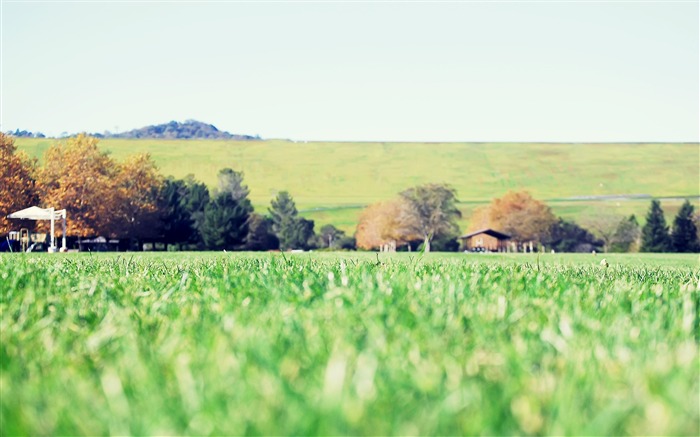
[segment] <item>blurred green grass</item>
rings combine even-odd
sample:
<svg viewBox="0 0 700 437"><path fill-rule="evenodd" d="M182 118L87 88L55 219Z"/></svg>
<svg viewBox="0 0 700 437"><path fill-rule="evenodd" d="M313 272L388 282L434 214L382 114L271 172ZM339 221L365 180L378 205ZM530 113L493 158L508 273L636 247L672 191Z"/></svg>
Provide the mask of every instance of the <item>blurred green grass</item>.
<svg viewBox="0 0 700 437"><path fill-rule="evenodd" d="M601 268L599 255L505 254L498 255L323 253L284 254L216 253L116 254L0 254L0 301L2 341L0 347L0 419L3 435L177 434L182 435L232 434L267 435L551 434L698 435L700 425L698 343L700 339L700 266L697 255L606 255L610 268Z"/></svg>

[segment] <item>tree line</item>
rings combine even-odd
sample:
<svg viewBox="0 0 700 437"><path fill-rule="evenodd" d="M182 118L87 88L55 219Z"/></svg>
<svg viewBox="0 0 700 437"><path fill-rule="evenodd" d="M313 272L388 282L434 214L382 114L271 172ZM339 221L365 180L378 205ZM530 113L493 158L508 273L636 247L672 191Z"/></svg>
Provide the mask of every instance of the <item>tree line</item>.
<svg viewBox="0 0 700 437"><path fill-rule="evenodd" d="M362 212L354 235L350 236L333 225L325 225L316 232L314 221L301 217L290 193L282 191L272 200L264 215L254 210L242 172L227 168L218 172L217 185L211 190L191 175L181 179L162 176L148 154L134 155L119 163L97 148L98 138L80 134L55 144L46 151L42 165L18 151L11 136L0 134L0 236L5 234L15 226L6 217L9 213L34 205L65 208L69 211L67 235L82 237L100 236L132 239L135 247L144 242L161 242L181 249L216 250L362 249L373 250L384 247L401 250L455 251L460 249L458 221L461 217L456 190L447 184L424 184L404 190L394 199L369 205ZM699 252L697 217L689 200L683 204L671 227L667 226L659 201L653 200L643 228L634 215L591 224L592 231L574 222L555 216L550 207L523 191L511 192L474 211L469 231L490 228L511 235L515 241L536 243L560 252L588 252L592 251Z"/></svg>
<svg viewBox="0 0 700 437"><path fill-rule="evenodd" d="M89 237L100 235L111 238L130 238L136 247L143 242L161 242L181 249L234 250L254 250L330 248L355 248L354 239L332 225L324 225L316 234L313 221L300 217L291 194L281 191L272 201L266 215L256 213L248 197L250 189L244 184L243 173L227 168L219 171L217 185L212 191L191 175L181 179L163 177L148 154L133 155L120 164L97 148L98 138L80 134L55 144L46 151L42 165L18 151L11 136L0 134L0 236L17 226L5 217L10 213L34 205L65 208L69 211L67 231L68 236ZM36 228L45 229L46 224L38 223ZM22 226L32 227L33 223Z"/></svg>
<svg viewBox="0 0 700 437"><path fill-rule="evenodd" d="M665 224L665 219L658 200L652 201L645 225L641 228L634 214L628 217L605 216L605 221L596 220L589 229L569 220L556 216L545 203L532 197L527 191L509 191L502 197L493 199L490 204L476 209L471 218L468 232L476 231L490 228L511 236L515 243L530 243L560 252L589 252L593 251L618 252L698 252L700 248L697 224L699 220L690 201L686 200L678 213L671 228ZM376 203L367 207L360 216L355 236L358 248L368 250L384 247L399 248L434 249L444 251L459 250L457 221L462 216L457 207L456 191L447 185L437 184L427 184L401 192L396 199Z"/></svg>

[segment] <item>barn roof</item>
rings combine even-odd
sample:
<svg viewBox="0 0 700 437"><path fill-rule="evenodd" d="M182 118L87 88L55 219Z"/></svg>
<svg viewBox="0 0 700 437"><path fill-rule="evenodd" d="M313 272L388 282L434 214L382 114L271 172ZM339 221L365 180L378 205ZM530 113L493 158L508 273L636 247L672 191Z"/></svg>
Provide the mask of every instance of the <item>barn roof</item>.
<svg viewBox="0 0 700 437"><path fill-rule="evenodd" d="M469 233L460 237L461 239L465 239L480 234L486 234L499 239L503 240L510 239L512 236L494 230L489 228L485 228L480 230Z"/></svg>

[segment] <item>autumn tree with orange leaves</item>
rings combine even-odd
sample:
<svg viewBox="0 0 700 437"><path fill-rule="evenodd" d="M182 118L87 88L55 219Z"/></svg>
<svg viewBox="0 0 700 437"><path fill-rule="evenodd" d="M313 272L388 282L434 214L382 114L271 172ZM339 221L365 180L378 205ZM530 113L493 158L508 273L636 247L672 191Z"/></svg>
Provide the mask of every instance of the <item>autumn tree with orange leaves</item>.
<svg viewBox="0 0 700 437"><path fill-rule="evenodd" d="M163 182L148 154L129 158L124 164L117 163L105 152L100 151L97 146L98 139L81 134L51 147L44 156L44 164L38 172L39 191L43 205L66 209L68 213L67 235L84 237L98 235L110 237L151 237L157 225L158 209L158 195Z"/></svg>
<svg viewBox="0 0 700 437"><path fill-rule="evenodd" d="M360 216L355 234L356 242L356 246L361 249L370 250L378 248L386 244L395 243L398 247L410 241L419 240L421 236L409 230L415 227L414 224L406 223L401 219L410 215L406 213L409 206L403 199L397 199L373 204L364 209Z"/></svg>
<svg viewBox="0 0 700 437"><path fill-rule="evenodd" d="M118 170L117 166L107 153L99 151L96 138L82 135L67 139L65 143L58 143L49 148L44 155L44 163L38 173L38 184L43 206L66 209L68 214L67 227L67 234L82 237L98 235L109 235L118 196L116 185Z"/></svg>
<svg viewBox="0 0 700 437"><path fill-rule="evenodd" d="M151 159L150 154L138 154L130 157L119 166L119 171L116 181L118 192L113 231L117 235L135 238L156 238L160 230L160 220L162 213L162 205L159 199L164 183L164 179Z"/></svg>
<svg viewBox="0 0 700 437"><path fill-rule="evenodd" d="M509 191L503 197L493 199L490 205L477 209L472 216L469 230L474 231L486 228L491 228L510 235L520 241L543 241L547 238L552 226L557 223L557 219L548 206L544 203L535 199L526 191Z"/></svg>
<svg viewBox="0 0 700 437"><path fill-rule="evenodd" d="M35 165L34 161L29 159L25 154L17 151L13 138L0 132L0 235L4 235L15 227L17 223L6 218L8 214L38 204L38 199L33 175Z"/></svg>

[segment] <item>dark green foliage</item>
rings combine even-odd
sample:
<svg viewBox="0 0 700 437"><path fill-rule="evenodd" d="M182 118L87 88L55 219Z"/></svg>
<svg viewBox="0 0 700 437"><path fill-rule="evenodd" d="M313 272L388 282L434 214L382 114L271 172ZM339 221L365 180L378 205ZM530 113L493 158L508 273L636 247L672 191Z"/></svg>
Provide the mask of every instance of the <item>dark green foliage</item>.
<svg viewBox="0 0 700 437"><path fill-rule="evenodd" d="M545 243L557 252L590 252L594 250L599 251L603 246L603 241L595 237L592 233L575 223L559 218L559 221L552 226L549 232L549 236Z"/></svg>
<svg viewBox="0 0 700 437"><path fill-rule="evenodd" d="M629 217L622 219L618 225L612 238L610 249L611 252L629 252L638 241L641 235L641 231L635 215L634 214Z"/></svg>
<svg viewBox="0 0 700 437"><path fill-rule="evenodd" d="M176 179L170 178L166 179L161 196L164 214L161 220L161 232L166 244L201 244L201 236L199 230L202 224L204 216L204 211L210 200L208 189L203 183L197 182L191 174L184 179Z"/></svg>
<svg viewBox="0 0 700 437"><path fill-rule="evenodd" d="M289 245L288 247L292 249L300 249L307 250L315 248L314 221L306 219L302 217L299 217L294 220L292 231L288 236L291 238L287 241Z"/></svg>
<svg viewBox="0 0 700 437"><path fill-rule="evenodd" d="M280 191L276 198L271 201L271 206L268 210L274 223L274 228L275 232L280 232L282 225L282 221L286 218L295 217L299 214L294 201L290 194L286 191Z"/></svg>
<svg viewBox="0 0 700 437"><path fill-rule="evenodd" d="M459 251L460 243L455 235L439 235L435 238L434 238L431 244L431 251L450 252L455 252Z"/></svg>
<svg viewBox="0 0 700 437"><path fill-rule="evenodd" d="M687 199L682 206L674 220L671 237L672 239L672 246L674 251L683 253L690 252L696 252L700 251L700 242L698 239L697 228L694 219L694 208Z"/></svg>
<svg viewBox="0 0 700 437"><path fill-rule="evenodd" d="M646 222L642 230L642 238L640 252L667 252L671 250L671 240L669 235L669 231L659 200L652 200L651 205L646 218Z"/></svg>
<svg viewBox="0 0 700 437"><path fill-rule="evenodd" d="M219 250L223 249L232 250L236 250L241 248L248 233L248 219L252 209L246 199L242 202L237 201L229 195L225 193L220 193L207 206L204 211L203 220L200 230L203 242L206 248L212 250Z"/></svg>
<svg viewBox="0 0 700 437"><path fill-rule="evenodd" d="M253 251L259 251L274 250L279 248L279 241L272 229L272 220L259 214L254 213L249 217L248 228L248 233L245 240L244 250Z"/></svg>
<svg viewBox="0 0 700 437"><path fill-rule="evenodd" d="M340 239L340 240L337 245L338 250L339 249L346 250L355 250L356 248L356 241L354 237L349 236L345 236Z"/></svg>
<svg viewBox="0 0 700 437"><path fill-rule="evenodd" d="M341 242L345 237L345 232L337 228L331 224L327 224L322 227L319 232L318 245L319 247L332 249L339 248Z"/></svg>
<svg viewBox="0 0 700 437"><path fill-rule="evenodd" d="M247 200L250 191L247 185L244 185L243 180L244 175L243 172L239 172L229 168L225 168L220 171L218 175L218 184L217 193L226 193L233 197L237 201Z"/></svg>
<svg viewBox="0 0 700 437"><path fill-rule="evenodd" d="M207 186L203 183L196 181L192 175L189 175L184 179L187 187L187 194L184 200L186 209L190 212L191 218L197 231L193 236L192 242L201 242L201 236L199 232L204 218L204 211L210 200L210 195Z"/></svg>
<svg viewBox="0 0 700 437"><path fill-rule="evenodd" d="M187 194L187 187L184 180L178 180L171 178L165 180L161 194L163 215L161 219L161 230L165 244L181 244L190 242L196 232L190 211L186 207L185 201Z"/></svg>
<svg viewBox="0 0 700 437"><path fill-rule="evenodd" d="M314 225L313 221L298 217L298 212L293 199L288 192L282 191L271 202L271 206L268 210L273 224L272 228L279 241L280 249L284 250L297 249L308 249L314 247L314 233L313 229Z"/></svg>
<svg viewBox="0 0 700 437"><path fill-rule="evenodd" d="M215 199L207 205L204 211L202 224L199 229L206 249L220 250L222 249L233 250L243 249L249 229L249 218L253 211L252 205L248 197L248 188L243 183L243 174L227 168L220 171L218 175L218 188L215 192Z"/></svg>

